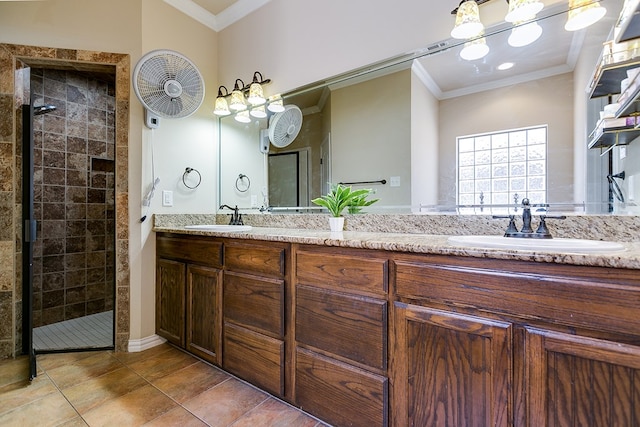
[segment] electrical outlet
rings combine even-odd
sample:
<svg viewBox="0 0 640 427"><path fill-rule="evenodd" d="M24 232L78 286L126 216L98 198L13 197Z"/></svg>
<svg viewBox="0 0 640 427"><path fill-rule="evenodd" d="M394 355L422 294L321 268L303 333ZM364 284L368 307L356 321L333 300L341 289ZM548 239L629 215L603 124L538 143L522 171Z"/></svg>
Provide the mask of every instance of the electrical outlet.
<svg viewBox="0 0 640 427"><path fill-rule="evenodd" d="M400 187L400 176L391 176L390 179L390 187Z"/></svg>
<svg viewBox="0 0 640 427"><path fill-rule="evenodd" d="M624 160L622 159L626 158L626 146L620 146L619 149L619 154L620 160Z"/></svg>
<svg viewBox="0 0 640 427"><path fill-rule="evenodd" d="M165 207L172 207L173 205L173 192L169 190L163 190L162 195L162 205Z"/></svg>
<svg viewBox="0 0 640 427"><path fill-rule="evenodd" d="M251 207L257 207L258 204L257 199L257 195L251 195Z"/></svg>

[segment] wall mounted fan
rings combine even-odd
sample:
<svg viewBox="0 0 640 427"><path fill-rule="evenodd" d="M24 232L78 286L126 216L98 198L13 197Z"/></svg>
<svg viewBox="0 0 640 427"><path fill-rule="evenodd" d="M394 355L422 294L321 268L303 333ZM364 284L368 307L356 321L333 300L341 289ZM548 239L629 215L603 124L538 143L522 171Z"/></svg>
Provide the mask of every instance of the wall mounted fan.
<svg viewBox="0 0 640 427"><path fill-rule="evenodd" d="M145 121L147 126L151 128L158 128L158 117L169 118L179 118L186 117L194 113L200 106L204 99L204 81L197 67L187 58L179 53L169 50L154 50L143 56L138 62L133 72L133 84L135 93L145 108Z"/></svg>
<svg viewBox="0 0 640 427"><path fill-rule="evenodd" d="M276 113L271 117L269 128L269 139L274 146L280 148L286 147L294 141L300 131L303 117L302 112L299 107L292 105L286 105L284 111Z"/></svg>

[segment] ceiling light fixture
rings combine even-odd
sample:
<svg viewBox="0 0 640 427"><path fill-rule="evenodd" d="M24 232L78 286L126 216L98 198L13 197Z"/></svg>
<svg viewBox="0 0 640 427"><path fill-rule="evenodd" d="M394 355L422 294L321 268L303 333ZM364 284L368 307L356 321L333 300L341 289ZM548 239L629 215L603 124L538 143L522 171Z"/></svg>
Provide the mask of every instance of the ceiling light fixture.
<svg viewBox="0 0 640 427"><path fill-rule="evenodd" d="M484 30L484 26L480 20L478 3L473 0L466 0L460 4L456 12L456 19L454 27L451 32L451 37L458 39L469 39L478 36Z"/></svg>
<svg viewBox="0 0 640 427"><path fill-rule="evenodd" d="M586 0L569 0L569 6L568 19L564 28L568 31L576 31L587 27L593 24L602 18L606 13L606 8L602 7L598 1Z"/></svg>
<svg viewBox="0 0 640 427"><path fill-rule="evenodd" d="M501 71L504 71L512 68L515 64L512 62L506 62L497 66L497 69Z"/></svg>

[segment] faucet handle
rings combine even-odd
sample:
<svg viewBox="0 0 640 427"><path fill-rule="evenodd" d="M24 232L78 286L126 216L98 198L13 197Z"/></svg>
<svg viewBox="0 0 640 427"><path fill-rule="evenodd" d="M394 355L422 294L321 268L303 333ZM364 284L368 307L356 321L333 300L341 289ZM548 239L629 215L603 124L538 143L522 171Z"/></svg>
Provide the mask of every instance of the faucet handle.
<svg viewBox="0 0 640 427"><path fill-rule="evenodd" d="M566 216L563 215L559 216L552 216L540 215L539 218L540 222L538 227L535 233L540 236L538 237L545 238L552 238L552 236L546 224L546 219L566 219Z"/></svg>
<svg viewBox="0 0 640 427"><path fill-rule="evenodd" d="M515 221L515 215L493 215L493 219L508 219L510 220L504 235L506 237L514 235L518 233L517 226L516 228Z"/></svg>

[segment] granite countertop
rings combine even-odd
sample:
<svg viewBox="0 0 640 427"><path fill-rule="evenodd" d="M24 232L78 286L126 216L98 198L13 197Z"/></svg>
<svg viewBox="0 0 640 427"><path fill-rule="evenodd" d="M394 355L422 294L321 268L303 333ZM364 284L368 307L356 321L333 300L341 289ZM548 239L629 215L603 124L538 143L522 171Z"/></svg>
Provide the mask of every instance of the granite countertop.
<svg viewBox="0 0 640 427"><path fill-rule="evenodd" d="M492 249L481 249L454 245L448 242L448 235L417 233L406 233L347 231L333 233L328 231L309 229L296 229L253 226L250 231L232 232L208 231L193 229L186 229L184 225L156 224L153 231L196 235L284 242L319 245L419 253L528 261L632 269L640 269L640 242L620 242L627 250L617 252L580 254L545 251Z"/></svg>

